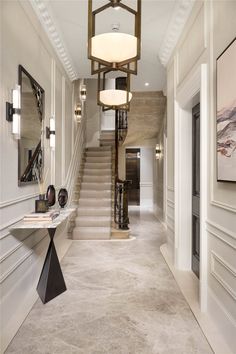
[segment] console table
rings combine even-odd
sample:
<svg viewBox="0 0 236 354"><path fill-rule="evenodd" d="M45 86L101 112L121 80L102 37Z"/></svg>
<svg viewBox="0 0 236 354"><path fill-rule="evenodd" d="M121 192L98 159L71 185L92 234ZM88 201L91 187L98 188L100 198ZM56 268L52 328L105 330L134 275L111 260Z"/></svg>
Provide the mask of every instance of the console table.
<svg viewBox="0 0 236 354"><path fill-rule="evenodd" d="M25 229L47 229L50 237L50 241L46 256L39 280L37 287L37 291L41 300L44 304L48 302L65 291L66 291L66 286L62 272L53 240L58 226L74 213L76 209L60 209L60 214L52 221L32 221L28 222L23 220L18 222L11 227L10 230Z"/></svg>

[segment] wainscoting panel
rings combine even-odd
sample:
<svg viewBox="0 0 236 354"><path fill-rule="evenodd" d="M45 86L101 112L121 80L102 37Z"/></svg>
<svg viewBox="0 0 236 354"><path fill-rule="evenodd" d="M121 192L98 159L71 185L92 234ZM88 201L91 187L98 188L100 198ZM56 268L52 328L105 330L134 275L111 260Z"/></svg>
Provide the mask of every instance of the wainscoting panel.
<svg viewBox="0 0 236 354"><path fill-rule="evenodd" d="M235 332L236 334L236 260L235 256L236 244L236 234L212 221L208 219L207 223L209 264L208 279L209 294L208 299L208 309L213 319L214 319L218 322L218 326L220 327L225 338L228 338L229 345L236 346Z"/></svg>
<svg viewBox="0 0 236 354"><path fill-rule="evenodd" d="M236 270L223 259L218 255L214 252L212 250L211 255L211 274L222 286L230 295L236 302Z"/></svg>

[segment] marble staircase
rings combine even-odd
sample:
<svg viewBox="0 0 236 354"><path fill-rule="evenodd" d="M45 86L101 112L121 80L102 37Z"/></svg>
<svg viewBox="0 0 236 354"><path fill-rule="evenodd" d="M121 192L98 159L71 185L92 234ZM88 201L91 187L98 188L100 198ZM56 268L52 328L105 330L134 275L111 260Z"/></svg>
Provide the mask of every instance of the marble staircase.
<svg viewBox="0 0 236 354"><path fill-rule="evenodd" d="M112 150L111 146L100 146L102 147L91 148L87 148L85 152L85 161L83 171L80 180L80 189L78 202L77 215L75 219L75 227L73 231L73 239L75 240L110 239L111 235L112 195Z"/></svg>

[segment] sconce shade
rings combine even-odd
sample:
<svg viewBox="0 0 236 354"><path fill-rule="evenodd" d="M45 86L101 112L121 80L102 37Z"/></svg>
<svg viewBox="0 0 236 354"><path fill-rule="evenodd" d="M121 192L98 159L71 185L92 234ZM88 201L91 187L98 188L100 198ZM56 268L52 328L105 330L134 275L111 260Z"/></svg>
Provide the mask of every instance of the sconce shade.
<svg viewBox="0 0 236 354"><path fill-rule="evenodd" d="M75 112L76 121L79 123L81 122L82 116L82 107L80 103L78 103L76 107Z"/></svg>
<svg viewBox="0 0 236 354"><path fill-rule="evenodd" d="M132 93L128 92L124 90L108 89L110 90L104 90L100 91L100 96L99 98L101 103L105 106L117 107L126 105L128 101L129 102L130 102L132 98Z"/></svg>
<svg viewBox="0 0 236 354"><path fill-rule="evenodd" d="M159 144L157 144L156 147L156 159L158 159L159 160L161 156L161 152L162 152L161 148Z"/></svg>
<svg viewBox="0 0 236 354"><path fill-rule="evenodd" d="M82 101L85 101L86 99L87 92L86 87L86 85L82 85L80 91L80 96Z"/></svg>
<svg viewBox="0 0 236 354"><path fill-rule="evenodd" d="M55 121L54 117L51 117L50 120L50 146L51 148L55 148Z"/></svg>
<svg viewBox="0 0 236 354"><path fill-rule="evenodd" d="M106 33L94 36L91 41L91 48L92 56L97 58L100 60L111 63L120 63L131 59L137 57L137 38L133 35L122 33Z"/></svg>
<svg viewBox="0 0 236 354"><path fill-rule="evenodd" d="M16 139L20 139L20 133L21 129L20 125L21 121L21 90L20 85L16 85L14 90L13 88L12 93L12 103L6 102L6 119L7 121L12 122L12 133Z"/></svg>

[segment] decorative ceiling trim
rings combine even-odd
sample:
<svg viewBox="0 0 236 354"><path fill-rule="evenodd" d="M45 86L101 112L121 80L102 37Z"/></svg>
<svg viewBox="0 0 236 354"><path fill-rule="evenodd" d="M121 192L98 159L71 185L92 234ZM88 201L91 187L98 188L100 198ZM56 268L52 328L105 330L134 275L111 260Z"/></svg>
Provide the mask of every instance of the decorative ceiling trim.
<svg viewBox="0 0 236 354"><path fill-rule="evenodd" d="M176 6L167 29L166 33L163 40L158 53L161 63L166 66L178 41L183 29L186 22L193 7L195 0L179 0L176 4Z"/></svg>
<svg viewBox="0 0 236 354"><path fill-rule="evenodd" d="M76 80L78 76L73 66L72 61L69 55L56 27L55 22L49 12L46 5L43 0L30 0L30 2L45 31L59 58L61 62L71 81Z"/></svg>

